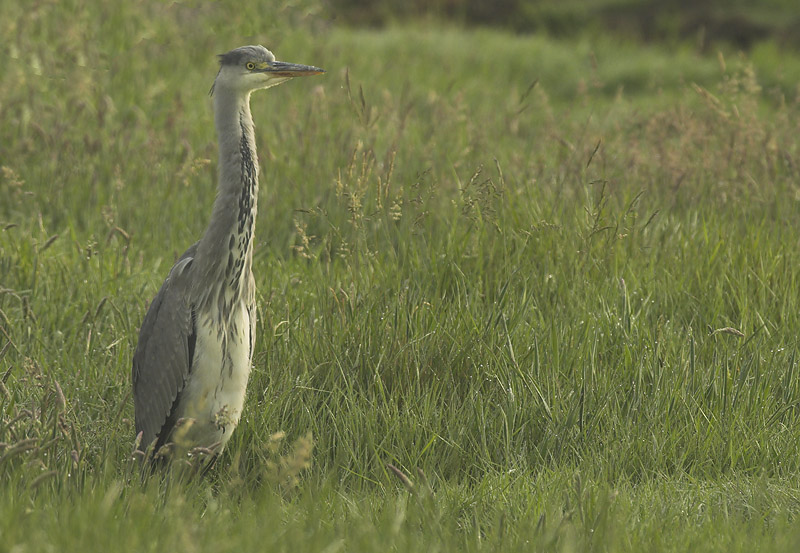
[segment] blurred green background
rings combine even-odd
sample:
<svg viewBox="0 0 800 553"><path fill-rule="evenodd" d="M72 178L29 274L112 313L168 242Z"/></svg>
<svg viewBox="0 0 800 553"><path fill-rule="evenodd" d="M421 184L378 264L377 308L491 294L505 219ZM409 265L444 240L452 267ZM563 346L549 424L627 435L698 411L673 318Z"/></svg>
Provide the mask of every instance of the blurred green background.
<svg viewBox="0 0 800 553"><path fill-rule="evenodd" d="M426 18L454 22L476 27L491 26L518 32L542 32L561 37L573 36L579 32L612 33L627 38L648 41L692 41L704 49L716 44L724 43L745 49L764 39L772 39L782 45L797 47L800 43L800 7L795 0L500 0L493 1L469 0L387 0L379 2L364 0L331 0L329 5L335 21L357 26L378 26L400 21L413 21Z"/></svg>

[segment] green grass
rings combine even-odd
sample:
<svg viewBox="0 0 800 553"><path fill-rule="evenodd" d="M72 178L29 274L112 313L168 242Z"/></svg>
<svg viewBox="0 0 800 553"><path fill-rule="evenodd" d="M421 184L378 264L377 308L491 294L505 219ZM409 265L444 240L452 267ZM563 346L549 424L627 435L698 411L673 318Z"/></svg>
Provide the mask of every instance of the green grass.
<svg viewBox="0 0 800 553"><path fill-rule="evenodd" d="M732 54L710 58L605 39L570 42L432 27L355 31L331 26L312 4L268 9L255 5L75 2L0 8L0 167L0 550L362 551L587 550L630 551L795 551L800 541L800 388L797 331L800 326L800 139L800 105L795 93L800 58L764 43L748 59ZM249 42L263 42L284 59L328 68L326 76L293 82L253 97L262 175L255 270L258 287L259 333L244 417L223 457L205 481L141 482L130 454L134 446L129 374L139 323L173 260L204 231L215 191L216 149L208 91L215 72L215 54ZM311 431L315 442L310 468L301 471L307 448L276 447L270 436L282 429L291 443ZM386 466L391 463L408 475L406 484Z"/></svg>

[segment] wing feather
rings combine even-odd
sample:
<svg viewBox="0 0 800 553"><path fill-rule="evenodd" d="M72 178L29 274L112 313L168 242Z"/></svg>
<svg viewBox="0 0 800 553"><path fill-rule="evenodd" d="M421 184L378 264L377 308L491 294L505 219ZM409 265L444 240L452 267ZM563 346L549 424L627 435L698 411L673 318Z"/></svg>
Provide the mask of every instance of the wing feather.
<svg viewBox="0 0 800 553"><path fill-rule="evenodd" d="M132 372L136 433L143 432L142 447L147 447L157 438L166 439L175 421L170 415L177 405L176 399L182 390L192 367L195 336L193 307L190 296L192 277L191 264L197 247L195 243L179 258L151 304L141 326L137 347L134 354Z"/></svg>

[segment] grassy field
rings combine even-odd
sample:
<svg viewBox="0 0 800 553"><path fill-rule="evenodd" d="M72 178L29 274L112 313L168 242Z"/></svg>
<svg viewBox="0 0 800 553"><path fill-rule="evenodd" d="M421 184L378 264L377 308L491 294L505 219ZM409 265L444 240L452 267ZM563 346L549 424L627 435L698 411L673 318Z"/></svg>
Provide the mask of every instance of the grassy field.
<svg viewBox="0 0 800 553"><path fill-rule="evenodd" d="M729 51L705 58L688 47L665 50L601 38L569 41L424 26L348 31L310 4L269 7L247 3L70 2L0 7L0 413L0 551L688 551L796 551L800 542L800 216L800 57L764 42L746 57ZM215 54L246 43L264 43L283 60L322 66L329 73L256 94L252 101L262 172L255 264L260 330L244 416L227 450L205 481L141 481L130 455L134 445L129 375L139 325L149 302L178 254L199 237L208 221L216 184L216 143L208 91L216 70Z"/></svg>

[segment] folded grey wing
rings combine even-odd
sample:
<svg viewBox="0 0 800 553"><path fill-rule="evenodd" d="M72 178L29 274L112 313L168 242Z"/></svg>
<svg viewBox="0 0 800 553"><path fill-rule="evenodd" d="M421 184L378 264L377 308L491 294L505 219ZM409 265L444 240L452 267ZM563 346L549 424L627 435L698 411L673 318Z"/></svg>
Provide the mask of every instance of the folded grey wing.
<svg viewBox="0 0 800 553"><path fill-rule="evenodd" d="M149 307L140 330L139 339L133 360L132 374L136 433L143 432L141 447L146 449L158 436L165 440L171 428L164 428L169 418L174 423L173 411L177 403L176 399L183 389L191 368L195 342L193 308L189 296L191 277L191 266L196 245L189 248L177 262Z"/></svg>

